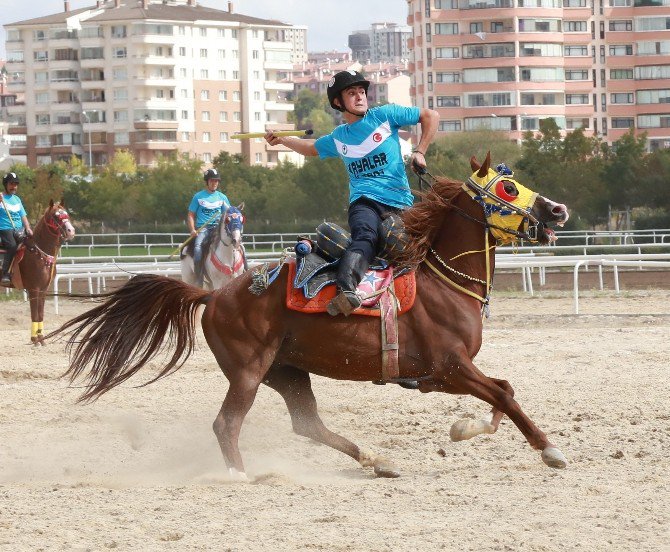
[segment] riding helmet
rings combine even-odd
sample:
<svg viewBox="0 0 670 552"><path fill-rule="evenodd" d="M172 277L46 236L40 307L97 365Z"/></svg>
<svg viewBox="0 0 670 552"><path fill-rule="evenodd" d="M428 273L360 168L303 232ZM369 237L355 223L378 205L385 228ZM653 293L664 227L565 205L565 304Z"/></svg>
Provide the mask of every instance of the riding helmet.
<svg viewBox="0 0 670 552"><path fill-rule="evenodd" d="M217 180L221 180L220 176L216 168L212 168L207 170L204 174L204 181L207 182L212 179Z"/></svg>
<svg viewBox="0 0 670 552"><path fill-rule="evenodd" d="M17 174L13 172L9 172L4 175L2 182L3 182L3 186L7 187L6 186L10 183L19 183L19 178Z"/></svg>
<svg viewBox="0 0 670 552"><path fill-rule="evenodd" d="M352 86L362 86L367 93L370 81L366 80L362 74L356 71L349 70L339 72L331 78L328 85L327 94L329 102L332 108L339 111L344 111L344 108L337 106L334 102L335 98L339 97L342 91Z"/></svg>

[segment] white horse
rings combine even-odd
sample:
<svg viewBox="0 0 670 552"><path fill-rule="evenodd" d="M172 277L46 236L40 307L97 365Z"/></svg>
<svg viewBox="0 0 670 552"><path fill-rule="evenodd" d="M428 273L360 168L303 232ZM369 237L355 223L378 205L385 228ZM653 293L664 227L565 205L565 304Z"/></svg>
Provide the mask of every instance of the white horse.
<svg viewBox="0 0 670 552"><path fill-rule="evenodd" d="M215 232L205 239L204 248L204 288L211 290L218 289L247 270L247 262L242 241L244 217L241 211L243 204L238 207L231 206L223 214ZM185 247L181 254L181 272L183 281L192 285L196 285L196 277L192 252L192 247Z"/></svg>

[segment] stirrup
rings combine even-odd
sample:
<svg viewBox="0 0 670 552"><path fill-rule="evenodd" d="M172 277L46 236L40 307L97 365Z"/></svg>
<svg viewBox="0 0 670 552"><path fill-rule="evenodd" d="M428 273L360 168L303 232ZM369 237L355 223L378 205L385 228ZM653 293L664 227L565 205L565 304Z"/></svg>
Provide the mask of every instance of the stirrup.
<svg viewBox="0 0 670 552"><path fill-rule="evenodd" d="M348 291L340 291L329 303L327 306L327 311L331 316L335 316L339 314L343 314L348 317L353 311L361 306L362 301L360 297L356 292Z"/></svg>

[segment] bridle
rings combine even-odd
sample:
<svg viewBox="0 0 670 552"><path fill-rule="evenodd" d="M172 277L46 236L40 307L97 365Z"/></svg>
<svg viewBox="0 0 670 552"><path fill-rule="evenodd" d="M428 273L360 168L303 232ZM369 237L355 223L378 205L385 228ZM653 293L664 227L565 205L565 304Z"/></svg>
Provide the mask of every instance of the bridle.
<svg viewBox="0 0 670 552"><path fill-rule="evenodd" d="M452 204L451 208L462 217L483 226L484 230L485 247L483 251L470 251L462 252L459 256L483 252L485 254L486 276L485 280L473 277L457 270L447 264L432 247L428 249L439 265L449 272L465 280L485 286L485 295L480 295L455 282L426 258L423 261L430 270L451 287L479 301L482 305L482 317L489 315L489 301L492 288L491 271L489 236L492 230L496 232L497 244L514 242L518 239L524 239L530 241L537 241L542 223L532 214L531 209L538 194L530 195L528 207L522 208L500 197L491 191L496 184L504 180L511 180L513 173L504 165L498 165L498 172L483 185L479 184L471 177L463 184L463 188L468 195L483 207L485 217L483 221L470 215L460 208ZM496 215L501 218L514 215L521 217L521 223L515 227L519 228L523 224L523 231L495 224L489 220ZM425 185L432 187L431 183L422 176L426 174L435 182L435 178L425 168L416 171L420 181L420 187L423 191Z"/></svg>
<svg viewBox="0 0 670 552"><path fill-rule="evenodd" d="M53 235L58 236L62 239L65 239L67 235L67 230L66 225L69 221L69 215L65 209L60 207L48 217L45 217L45 222L49 232Z"/></svg>
<svg viewBox="0 0 670 552"><path fill-rule="evenodd" d="M242 233L245 220L244 215L236 209L232 213L230 208L224 214L220 223L225 227L226 235L230 239L230 243L226 243L221 235L219 230L219 239L222 244L227 247L232 245L233 241L233 231L238 230Z"/></svg>

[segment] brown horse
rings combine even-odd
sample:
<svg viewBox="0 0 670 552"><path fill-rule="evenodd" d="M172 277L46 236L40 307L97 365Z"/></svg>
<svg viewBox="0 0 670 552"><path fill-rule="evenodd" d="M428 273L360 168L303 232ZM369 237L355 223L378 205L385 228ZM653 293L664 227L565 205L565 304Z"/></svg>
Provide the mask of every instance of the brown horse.
<svg viewBox="0 0 670 552"><path fill-rule="evenodd" d="M154 381L177 370L191 354L194 344L197 307L206 304L201 321L205 337L230 385L213 428L231 475L246 479L238 442L241 426L262 383L277 391L285 399L295 432L342 451L364 466L372 466L377 476L398 477L398 470L386 459L361 449L349 440L328 430L320 419L310 381L310 373L342 380L373 381L381 379L379 320L369 316L331 317L326 314L303 314L285 308L287 270L282 270L277 280L260 296L248 292L253 273L244 274L222 289L211 293L162 276L139 275L115 292L105 295L107 301L70 321L51 335L69 334L70 369L66 372L72 383L89 365L85 391L80 400L93 400L129 378L158 353L166 335L174 353ZM460 420L451 427L451 440L458 441L483 433L495 433L503 416L507 414L548 466L562 468L567 460L520 408L508 381L486 377L472 362L482 341L482 308L487 302L494 260L495 240L489 244L490 233L502 233L508 238L530 237L542 244L555 238L549 223L563 224L568 218L567 209L524 188L510 177L504 177L489 168L489 155L482 166L472 159L474 174L466 184L438 178L420 203L404 212L403 218L410 240L402 261L416 268L417 295L413 308L399 317L399 377L419 380L419 390L474 395L492 406L491 417L481 421Z"/></svg>
<svg viewBox="0 0 670 552"><path fill-rule="evenodd" d="M31 326L31 343L44 345L43 323L46 292L56 273L56 258L62 242L70 240L75 236L75 232L63 203L54 203L52 199L42 218L35 224L33 238L27 237L24 242L25 250L20 261L16 263L12 272L12 283L15 288L27 290L30 303L32 325Z"/></svg>

